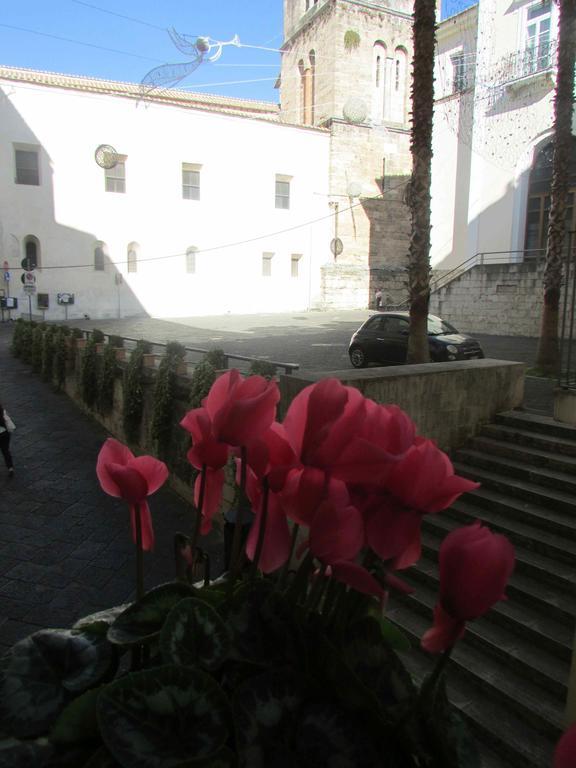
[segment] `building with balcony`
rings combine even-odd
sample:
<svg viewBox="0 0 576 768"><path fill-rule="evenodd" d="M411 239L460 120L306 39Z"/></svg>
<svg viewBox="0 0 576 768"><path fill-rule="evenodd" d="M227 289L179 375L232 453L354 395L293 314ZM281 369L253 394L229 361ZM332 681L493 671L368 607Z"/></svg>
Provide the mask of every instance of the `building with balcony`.
<svg viewBox="0 0 576 768"><path fill-rule="evenodd" d="M439 268L452 268L481 253L507 252L509 261L522 261L538 255L544 247L550 198L553 111L558 15L557 4L549 0L479 0L478 4L442 22L439 27L436 69L436 109L434 126L432 264ZM576 139L566 228L576 228L574 199L576 191Z"/></svg>

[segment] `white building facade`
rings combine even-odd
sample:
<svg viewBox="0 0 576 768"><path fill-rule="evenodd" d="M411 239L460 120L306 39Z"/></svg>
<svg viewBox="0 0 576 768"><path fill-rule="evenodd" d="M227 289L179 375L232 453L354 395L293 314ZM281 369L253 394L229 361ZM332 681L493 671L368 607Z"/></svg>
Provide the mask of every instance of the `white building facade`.
<svg viewBox="0 0 576 768"><path fill-rule="evenodd" d="M479 4L442 23L439 28L436 73L436 103L434 138L431 262L438 268L451 269L466 262L470 266L485 259L519 262L544 254L550 197L553 111L557 45L558 7L552 0L520 0L511 4L506 0L480 0ZM576 229L576 144L575 140L567 215L567 229Z"/></svg>
<svg viewBox="0 0 576 768"><path fill-rule="evenodd" d="M11 277L0 288L20 300L20 309L27 312L29 304L20 279L22 259L27 255L37 261L32 310L50 320L78 317L111 318L144 314L161 317L238 312L292 311L312 308L319 302L321 265L331 258L328 195L330 134L326 129L280 122L278 105L172 91L141 102L138 86L8 68L0 68L0 262ZM101 144L114 148L116 165L108 170L97 164L94 153ZM74 305L61 305L62 294L74 295Z"/></svg>

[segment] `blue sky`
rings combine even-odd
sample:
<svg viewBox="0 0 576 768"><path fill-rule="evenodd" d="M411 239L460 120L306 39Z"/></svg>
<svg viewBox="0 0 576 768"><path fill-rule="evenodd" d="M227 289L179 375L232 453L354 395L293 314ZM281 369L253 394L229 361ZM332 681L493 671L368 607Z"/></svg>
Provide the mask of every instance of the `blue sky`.
<svg viewBox="0 0 576 768"><path fill-rule="evenodd" d="M119 80L139 82L150 69L159 64L186 61L186 57L174 47L166 31L169 26L187 35L206 35L218 40L230 40L237 33L242 44L274 48L279 48L282 42L282 0L148 0L21 0L15 3L4 0L0 22L0 64ZM280 56L277 52L227 46L217 64L205 63L181 84L190 89L232 96L276 101L278 95L273 86L279 72ZM450 9L470 4L469 0L444 0Z"/></svg>

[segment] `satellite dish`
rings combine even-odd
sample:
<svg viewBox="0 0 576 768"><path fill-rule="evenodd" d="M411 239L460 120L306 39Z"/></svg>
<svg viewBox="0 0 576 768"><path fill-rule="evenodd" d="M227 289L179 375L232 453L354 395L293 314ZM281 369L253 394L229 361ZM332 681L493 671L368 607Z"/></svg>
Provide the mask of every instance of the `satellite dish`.
<svg viewBox="0 0 576 768"><path fill-rule="evenodd" d="M347 191L347 195L351 198L355 198L359 197L362 193L362 188L361 184L355 181L348 182Z"/></svg>
<svg viewBox="0 0 576 768"><path fill-rule="evenodd" d="M343 116L348 122L356 124L361 124L366 121L368 114L368 108L366 103L363 99L353 96L348 99L343 108Z"/></svg>
<svg viewBox="0 0 576 768"><path fill-rule="evenodd" d="M114 168L119 163L119 155L113 147L105 144L100 144L95 151L95 161L101 168L108 169Z"/></svg>

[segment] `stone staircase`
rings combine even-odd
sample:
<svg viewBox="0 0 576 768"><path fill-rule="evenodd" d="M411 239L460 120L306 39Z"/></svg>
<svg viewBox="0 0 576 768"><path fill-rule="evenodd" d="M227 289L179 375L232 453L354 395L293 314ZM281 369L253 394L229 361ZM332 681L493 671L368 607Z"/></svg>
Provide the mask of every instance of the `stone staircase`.
<svg viewBox="0 0 576 768"><path fill-rule="evenodd" d="M486 616L469 624L465 636L454 651L448 675L451 698L463 713L481 745L484 768L551 768L553 748L562 730L576 611L576 429L555 422L550 418L524 412L511 412L497 415L495 423L485 426L479 435L452 456L458 474L480 481L482 488L459 499L449 511L426 517L423 527L423 556L417 566L405 572L406 579L416 590L414 595L391 601L390 616L416 644L430 624L438 590L437 551L444 537L452 529L479 519L494 531L507 535L516 548L517 565L507 591L509 600L500 603ZM431 660L423 651L413 651L405 658L417 680L430 670Z"/></svg>

